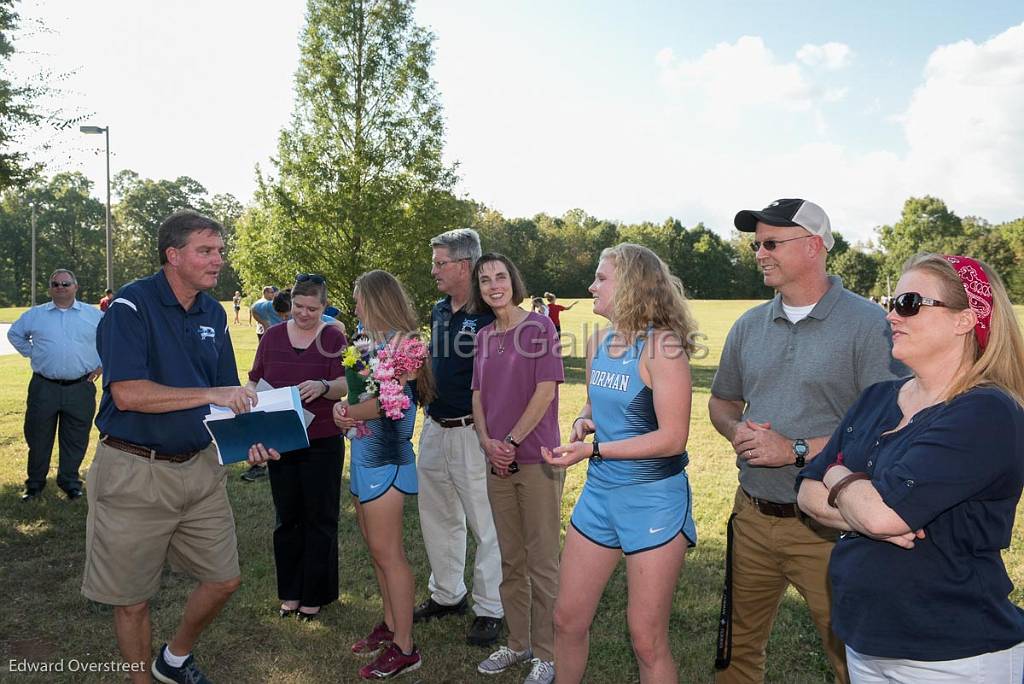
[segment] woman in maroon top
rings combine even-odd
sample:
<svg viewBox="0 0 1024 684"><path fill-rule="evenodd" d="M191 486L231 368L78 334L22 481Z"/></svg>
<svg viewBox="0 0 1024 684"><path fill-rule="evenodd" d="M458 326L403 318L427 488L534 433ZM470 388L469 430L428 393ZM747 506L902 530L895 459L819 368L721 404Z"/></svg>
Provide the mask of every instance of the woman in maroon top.
<svg viewBox="0 0 1024 684"><path fill-rule="evenodd" d="M478 258L472 276L472 306L477 312L492 310L496 320L478 331L472 383L473 417L481 448L491 466L487 489L501 554L502 577L499 589L508 628L508 645L502 645L476 668L482 674L496 674L529 662L532 668L525 681L531 684L549 684L555 679L553 614L558 587L560 512L565 470L553 468L542 460L541 449L560 443L558 419L558 385L565 380L557 334L549 318L519 308L526 291L520 272L512 261L500 254L490 253Z"/></svg>
<svg viewBox="0 0 1024 684"><path fill-rule="evenodd" d="M341 432L332 419L333 404L347 392L341 357L347 343L344 334L335 326L323 324L321 317L326 301L326 281L321 275L300 274L292 291L291 318L285 324L269 327L261 340L247 386L254 388L261 377L274 387L297 386L305 408L316 416L308 428L310 447L284 453L268 464L273 500L279 517L273 537L281 618L298 614L299 619L312 620L319 614L321 607L337 600L339 591L337 533L344 448Z"/></svg>

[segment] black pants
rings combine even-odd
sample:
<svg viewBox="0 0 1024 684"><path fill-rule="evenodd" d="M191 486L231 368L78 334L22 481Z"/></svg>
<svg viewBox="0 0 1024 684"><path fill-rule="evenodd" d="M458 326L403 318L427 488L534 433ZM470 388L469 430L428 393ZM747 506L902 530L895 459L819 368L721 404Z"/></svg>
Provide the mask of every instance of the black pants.
<svg viewBox="0 0 1024 684"><path fill-rule="evenodd" d="M344 444L340 436L310 440L309 448L284 453L280 460L268 462L273 501L279 518L273 538L279 600L298 601L304 606L321 606L337 601L339 594L338 561L338 527Z"/></svg>
<svg viewBox="0 0 1024 684"><path fill-rule="evenodd" d="M24 426L24 435L29 449L28 458L26 489L42 489L46 483L55 436L59 439L59 458L57 484L63 490L78 489L82 487L79 469L87 450L91 425L96 406L96 388L92 382L84 381L70 385L62 385L34 374L29 384Z"/></svg>

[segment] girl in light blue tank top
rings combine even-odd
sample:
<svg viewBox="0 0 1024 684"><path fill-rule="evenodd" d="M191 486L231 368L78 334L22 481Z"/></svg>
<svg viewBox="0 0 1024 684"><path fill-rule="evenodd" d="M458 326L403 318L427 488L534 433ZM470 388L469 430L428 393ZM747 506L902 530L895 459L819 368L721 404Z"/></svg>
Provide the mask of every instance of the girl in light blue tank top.
<svg viewBox="0 0 1024 684"><path fill-rule="evenodd" d="M610 356L609 348L617 334L611 331L598 346L592 360L588 391L598 442L611 442L650 433L658 429L658 421L654 408L654 399L652 389L645 385L640 376L640 361L646 345L647 335L642 335L618 357ZM676 457L591 460L588 468L587 479L610 487L658 480L678 474L687 465L688 455L684 452Z"/></svg>
<svg viewBox="0 0 1024 684"><path fill-rule="evenodd" d="M557 682L574 684L583 680L588 652L588 632L593 613L580 618L580 606L597 606L606 584L622 557L626 555L630 634L635 645L660 644L638 661L641 681L677 682L677 669L669 647L668 626L673 594L688 548L696 543L685 452L692 396L689 361L696 325L689 313L680 282L657 255L645 247L625 243L603 251L590 291L594 296L594 313L609 319L613 332L600 332L589 342L587 400L572 428L569 443L541 453L550 465L563 468L589 458L587 479L572 514L561 560L559 591L555 606ZM593 442L583 441L592 432Z"/></svg>

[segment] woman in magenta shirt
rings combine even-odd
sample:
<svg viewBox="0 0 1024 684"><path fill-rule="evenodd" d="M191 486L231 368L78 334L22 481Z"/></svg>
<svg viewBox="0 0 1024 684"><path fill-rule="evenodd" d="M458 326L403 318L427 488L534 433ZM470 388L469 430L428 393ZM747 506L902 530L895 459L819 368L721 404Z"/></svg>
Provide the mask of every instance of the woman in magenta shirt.
<svg viewBox="0 0 1024 684"><path fill-rule="evenodd" d="M565 378L556 329L547 317L520 309L526 290L517 267L501 254L485 254L477 261L472 279L474 309L481 311L492 310L496 320L480 330L474 364L472 401L474 422L482 448L491 465L488 493L502 557L501 597L509 630L508 646L502 646L477 667L482 674L495 674L529 661L533 667L526 681L547 684L554 679L554 647L553 614L557 591L561 496L565 473L541 461L541 447L552 448L560 442L558 422L558 386Z"/></svg>
<svg viewBox="0 0 1024 684"><path fill-rule="evenodd" d="M268 462L273 501L279 517L273 540L281 618L297 614L300 619L315 620L322 607L337 600L339 594L337 533L344 445L332 415L333 405L347 390L341 358L347 343L344 335L336 326L323 324L321 316L326 300L326 281L321 275L300 274L292 291L291 317L285 324L269 327L260 341L247 386L254 388L261 378L274 387L297 386L305 408L316 416L308 428L309 447L284 453L280 459Z"/></svg>

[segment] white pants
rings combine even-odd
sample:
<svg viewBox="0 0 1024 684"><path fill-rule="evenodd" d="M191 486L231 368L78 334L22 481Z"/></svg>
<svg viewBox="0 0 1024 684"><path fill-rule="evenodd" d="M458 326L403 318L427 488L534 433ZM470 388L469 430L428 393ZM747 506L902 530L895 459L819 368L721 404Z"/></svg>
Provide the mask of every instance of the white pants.
<svg viewBox="0 0 1024 684"><path fill-rule="evenodd" d="M432 597L438 604L451 605L458 603L468 592L464 581L467 540L467 523L477 542L473 580L474 611L478 617L503 617L503 611L499 591L501 579L501 557L487 492L487 463L473 426L444 428L428 417L423 423L417 466L419 485L418 503L422 533L431 569L429 588Z"/></svg>
<svg viewBox="0 0 1024 684"><path fill-rule="evenodd" d="M1005 650L961 659L942 661L925 661L867 656L846 647L848 668L852 684L911 684L950 683L1020 684L1024 679L1024 642Z"/></svg>

